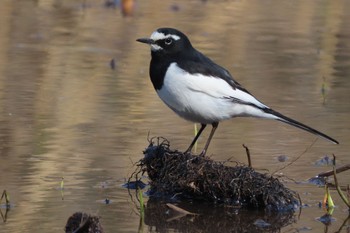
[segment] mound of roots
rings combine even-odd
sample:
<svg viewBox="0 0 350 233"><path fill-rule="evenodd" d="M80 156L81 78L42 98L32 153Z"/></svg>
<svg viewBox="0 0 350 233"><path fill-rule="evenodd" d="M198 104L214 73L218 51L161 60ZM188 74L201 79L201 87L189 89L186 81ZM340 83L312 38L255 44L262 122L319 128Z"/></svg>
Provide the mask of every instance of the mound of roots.
<svg viewBox="0 0 350 233"><path fill-rule="evenodd" d="M212 202L217 203L221 203L238 207L243 207L273 211L278 211L293 210L300 204L297 193L285 187L278 179L266 174L259 173L252 168L244 165L228 166L221 162L216 162L207 157L201 157L171 149L168 140L158 138L150 141L150 144L144 152L144 158L140 160L139 164L140 172L147 172L150 180L150 191L151 197L175 197L178 199L187 199Z"/></svg>
<svg viewBox="0 0 350 233"><path fill-rule="evenodd" d="M68 218L65 228L65 232L68 233L102 233L104 232L102 226L101 226L99 217L82 212L77 212Z"/></svg>

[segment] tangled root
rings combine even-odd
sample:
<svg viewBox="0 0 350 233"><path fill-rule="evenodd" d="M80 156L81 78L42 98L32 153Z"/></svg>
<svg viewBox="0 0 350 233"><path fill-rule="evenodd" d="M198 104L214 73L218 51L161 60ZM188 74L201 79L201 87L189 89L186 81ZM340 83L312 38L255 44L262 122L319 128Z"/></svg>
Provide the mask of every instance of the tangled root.
<svg viewBox="0 0 350 233"><path fill-rule="evenodd" d="M100 223L99 217L87 214L88 213L81 212L77 212L68 218L66 225L65 230L66 233L103 233L103 229Z"/></svg>
<svg viewBox="0 0 350 233"><path fill-rule="evenodd" d="M168 140L158 138L158 140L152 139L149 146L144 152L144 158L139 161L140 171L147 172L150 180L150 193L152 197L176 197L182 199L187 199L205 201L230 205L238 207L243 207L273 211L280 211L293 210L300 204L297 193L285 187L278 179L266 174L256 172L253 168L242 165L231 166L227 166L222 162L216 162L207 157L201 157L171 149Z"/></svg>

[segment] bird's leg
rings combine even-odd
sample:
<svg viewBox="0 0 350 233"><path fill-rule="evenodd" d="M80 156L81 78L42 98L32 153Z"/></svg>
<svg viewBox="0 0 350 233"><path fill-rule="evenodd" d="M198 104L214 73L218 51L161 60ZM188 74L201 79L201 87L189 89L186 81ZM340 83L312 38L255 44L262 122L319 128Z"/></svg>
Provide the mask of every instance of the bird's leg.
<svg viewBox="0 0 350 233"><path fill-rule="evenodd" d="M204 148L200 155L200 156L204 157L206 153L212 138L219 124L218 122L214 122L213 124L212 122L212 129L208 139Z"/></svg>
<svg viewBox="0 0 350 233"><path fill-rule="evenodd" d="M201 124L201 127L191 143L189 147L185 152L185 154L191 152L192 149L194 145L205 128L206 126L206 124Z"/></svg>

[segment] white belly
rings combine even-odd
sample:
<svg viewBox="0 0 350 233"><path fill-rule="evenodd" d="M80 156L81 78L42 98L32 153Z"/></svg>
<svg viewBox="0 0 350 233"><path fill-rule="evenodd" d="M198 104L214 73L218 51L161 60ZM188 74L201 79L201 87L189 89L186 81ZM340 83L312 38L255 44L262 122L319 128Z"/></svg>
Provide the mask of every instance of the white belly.
<svg viewBox="0 0 350 233"><path fill-rule="evenodd" d="M190 121L206 124L217 122L237 116L246 116L265 117L266 113L264 113L258 108L247 105L238 104L231 99L233 98L244 99L244 101L252 102L258 106L266 107L252 96L242 91L233 88L225 81L221 79L213 77L209 77L198 74L192 75L179 68L176 63L172 63L169 68L166 74L162 88L156 91L160 98L175 112L180 116Z"/></svg>

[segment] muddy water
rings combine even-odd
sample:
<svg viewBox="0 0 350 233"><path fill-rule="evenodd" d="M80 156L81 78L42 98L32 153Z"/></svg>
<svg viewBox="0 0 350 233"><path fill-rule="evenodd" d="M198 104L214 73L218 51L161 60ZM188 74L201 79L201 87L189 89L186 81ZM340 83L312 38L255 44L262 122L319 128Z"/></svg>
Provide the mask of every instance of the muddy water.
<svg viewBox="0 0 350 233"><path fill-rule="evenodd" d="M322 171L329 170L327 166L316 166L315 162L326 155L337 154L339 164L350 163L350 126L349 122L350 106L350 30L348 26L350 19L350 1L211 1L126 1L123 9L119 5L107 7L103 1L66 1L62 0L18 1L5 0L0 2L0 191L7 189L12 205L9 211L1 206L0 232L62 232L68 216L77 211L83 211L101 216L102 224L107 232L138 232L140 219L135 205L122 185L133 171L133 163L142 157L142 150L148 145L147 136L163 136L169 139L173 148L186 149L194 134L194 125L179 118L158 99L148 78L149 48L135 42L136 38L147 36L158 27L170 26L180 29L188 35L195 46L230 71L237 80L263 102L284 114L310 125L339 140L340 145L334 145L319 138L309 149L316 137L278 122L253 119L235 119L221 123L208 152L213 159L221 161L231 158L246 163L243 143L250 148L254 167L274 172L303 153L301 158L281 172L288 177L286 184L300 193L303 202L308 205L293 222L282 227L281 232L292 232L303 230L310 232L337 231L347 216L345 206L332 191L337 206L334 212L335 221L327 227L315 219L325 213L317 206L324 194L324 189L303 182ZM191 231L199 228L189 222L181 227L166 221L154 223L148 218L156 213L146 212L148 219L141 227L142 232ZM205 224L212 226L219 221L211 213L205 206L191 208L204 214ZM228 222L206 229L216 229L222 232L232 230L236 223L228 217ZM340 183L349 184L350 172L341 174ZM278 162L279 155L286 156L287 162ZM198 150L203 147L203 137L198 143ZM64 189L60 190L62 177L64 177ZM107 198L111 201L107 206L103 201ZM114 59L114 70L109 64Z"/></svg>

